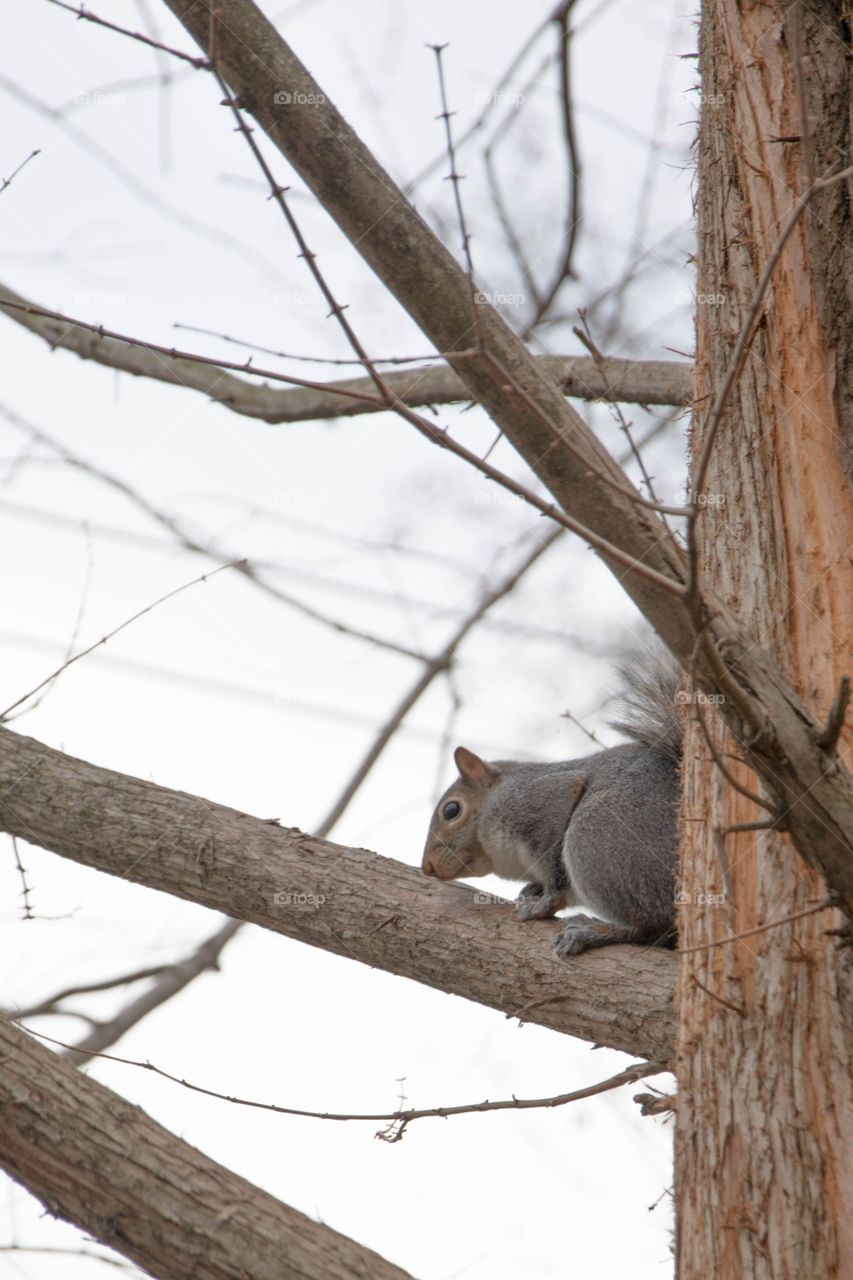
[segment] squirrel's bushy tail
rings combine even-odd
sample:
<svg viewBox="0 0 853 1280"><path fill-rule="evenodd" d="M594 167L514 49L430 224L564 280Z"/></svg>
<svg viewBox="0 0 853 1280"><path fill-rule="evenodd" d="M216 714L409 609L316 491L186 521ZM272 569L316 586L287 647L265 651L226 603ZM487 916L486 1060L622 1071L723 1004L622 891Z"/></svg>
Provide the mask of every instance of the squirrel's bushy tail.
<svg viewBox="0 0 853 1280"><path fill-rule="evenodd" d="M679 665L657 639L644 638L628 645L618 667L619 682L615 699L619 712L618 718L610 721L611 726L636 742L665 751L677 759L681 756L683 737L683 724L678 712L678 694L681 681Z"/></svg>

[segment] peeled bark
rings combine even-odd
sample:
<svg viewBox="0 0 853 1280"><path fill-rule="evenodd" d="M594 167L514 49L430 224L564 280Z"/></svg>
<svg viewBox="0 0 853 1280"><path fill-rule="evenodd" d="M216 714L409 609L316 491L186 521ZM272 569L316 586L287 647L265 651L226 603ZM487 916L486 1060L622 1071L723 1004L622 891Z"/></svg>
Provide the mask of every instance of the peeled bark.
<svg viewBox="0 0 853 1280"><path fill-rule="evenodd" d="M675 958L665 950L621 947L563 960L552 953L558 922L519 923L511 909L466 886L430 881L416 869L361 849L352 849L272 824L205 800L88 764L5 729L0 729L0 828L92 868L181 897L307 943L490 1006L518 1018L654 1060L667 1061L673 1044L672 996Z"/></svg>
<svg viewBox="0 0 853 1280"><path fill-rule="evenodd" d="M680 976L676 1169L679 1277L785 1280L853 1275L853 1045L851 1041L851 958L826 931L837 921L823 910L756 935L683 956ZM718 437L706 488L707 506L699 528L702 569L716 592L775 655L805 702L827 713L842 675L851 672L853 503L849 477L851 239L848 194L842 182L822 193L794 230L775 271L762 322ZM762 269L777 241L782 223L810 180L849 164L849 34L835 5L777 7L708 0L701 25L702 115L699 156L699 253L696 452L703 446L708 398L718 384ZM724 782L695 726L687 740L681 942L687 948L807 909L826 895L821 877L803 865L787 836L776 831L732 834L725 839L729 884L721 875L713 829L762 819L762 812ZM714 738L726 761L745 750L705 705ZM796 49L805 51L802 66L810 122L801 120ZM738 778L755 791L757 777L735 765ZM850 760L850 732L839 743L840 761Z"/></svg>
<svg viewBox="0 0 853 1280"><path fill-rule="evenodd" d="M64 1062L6 1019L0 1016L0 1166L41 1201L49 1213L75 1224L161 1280L231 1280L249 1276L256 1280L411 1280L410 1274L329 1227L315 1221L219 1165L154 1122L143 1111Z"/></svg>

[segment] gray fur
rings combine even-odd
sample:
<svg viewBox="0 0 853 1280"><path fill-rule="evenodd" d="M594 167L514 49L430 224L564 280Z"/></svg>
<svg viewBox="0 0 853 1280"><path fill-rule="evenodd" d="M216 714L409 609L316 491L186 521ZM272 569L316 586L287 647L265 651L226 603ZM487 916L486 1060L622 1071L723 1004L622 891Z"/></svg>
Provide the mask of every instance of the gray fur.
<svg viewBox="0 0 853 1280"><path fill-rule="evenodd" d="M674 879L677 856L677 815L682 729L676 708L679 674L671 659L648 649L636 665L623 665L620 729L634 741L576 759L553 763L493 762L487 786L471 786L461 777L445 792L433 818L424 859L425 872L439 875L429 851L439 848L458 850L459 868L446 878L466 875L465 848L477 845L494 873L508 879L530 879L518 900L518 915L525 920L548 918L565 906L586 906L598 916L568 918L557 944L559 954L572 955L592 947L621 942L671 944L674 939ZM440 814L447 799L460 797L467 805L465 822L442 826ZM482 865L468 874L486 874Z"/></svg>

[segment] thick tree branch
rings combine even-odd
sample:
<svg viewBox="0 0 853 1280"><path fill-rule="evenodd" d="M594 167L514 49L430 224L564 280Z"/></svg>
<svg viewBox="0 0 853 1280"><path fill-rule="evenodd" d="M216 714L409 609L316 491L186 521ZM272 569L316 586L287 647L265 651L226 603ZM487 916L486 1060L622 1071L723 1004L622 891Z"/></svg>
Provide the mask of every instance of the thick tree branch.
<svg viewBox="0 0 853 1280"><path fill-rule="evenodd" d="M252 0L217 0L218 65L245 110L251 113L380 278L449 363L573 520L595 534L604 560L674 654L687 666L693 661L701 687L724 694L720 711L763 779L772 800L786 816L791 837L804 860L821 871L849 918L853 918L853 780L841 760L820 749L819 731L773 659L725 606L708 592L675 599L664 583L687 580L688 562L661 520L637 501L621 471L549 377L492 307L478 304L476 322L469 278L395 185ZM211 0L165 0L202 49L206 49L210 26ZM605 548L619 548L622 563Z"/></svg>
<svg viewBox="0 0 853 1280"><path fill-rule="evenodd" d="M0 310L4 301L10 304L5 314L55 348L63 349L111 368L200 392L236 413L274 424L330 419L388 410L370 377L343 379L324 386L295 386L289 389L249 382L215 363L200 363L130 339L124 342L48 312L0 283ZM682 406L689 404L693 368L688 362L608 359L603 370L589 357L537 356L535 361L553 377L566 395L588 400L612 398L628 403ZM443 364L419 366L383 374L383 383L409 407L456 403L470 399L470 393L453 369Z"/></svg>
<svg viewBox="0 0 853 1280"><path fill-rule="evenodd" d="M0 1017L0 1165L43 1203L49 1212L72 1223L163 1280L228 1280L251 1274L253 1280L410 1280L408 1273L327 1226L313 1220L212 1161L107 1088L75 1070L5 1019Z"/></svg>
<svg viewBox="0 0 853 1280"><path fill-rule="evenodd" d="M277 826L196 797L91 765L4 729L0 733L0 824L5 830L80 863L195 902L321 948L474 1000L528 1021L657 1061L669 1059L673 1043L672 999L675 965L673 954L660 949L618 948L561 961L551 951L559 923L520 924L509 907L485 899L467 886L435 883L407 865Z"/></svg>

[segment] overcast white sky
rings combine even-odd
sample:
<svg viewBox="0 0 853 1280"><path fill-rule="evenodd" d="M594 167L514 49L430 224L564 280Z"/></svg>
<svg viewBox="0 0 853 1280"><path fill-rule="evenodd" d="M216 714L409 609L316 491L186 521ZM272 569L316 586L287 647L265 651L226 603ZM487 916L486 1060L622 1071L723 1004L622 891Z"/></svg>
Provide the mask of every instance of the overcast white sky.
<svg viewBox="0 0 853 1280"><path fill-rule="evenodd" d="M231 413L194 393L122 376L57 352L1 316L4 379L0 397L0 520L4 537L1 702L5 706L51 671L73 639L80 647L214 563L185 552L123 495L31 443L18 415L232 553L277 562L269 580L332 617L432 653L482 588L543 533L543 521L388 415L272 428ZM1 177L41 149L0 198L0 279L39 304L148 339L242 360L247 350L173 326L203 327L296 354L348 356L210 78L38 0L6 0L0 15ZM374 1141L375 1125L300 1121L228 1107L126 1067L99 1061L90 1071L209 1155L427 1280L543 1280L577 1274L653 1280L670 1275L670 1129L639 1117L629 1089L559 1110L418 1122L396 1146ZM415 677L417 664L312 622L227 573L162 605L70 671L15 728L85 759L309 830L321 820L379 724ZM245 929L225 954L222 973L206 976L123 1039L120 1050L222 1091L304 1108L354 1112L394 1109L400 1084L412 1106L558 1093L610 1075L629 1059L257 930ZM574 312L611 288L638 254L643 268L619 302L596 310L599 336L616 324L607 352L665 359L691 348L691 145L695 119L693 10L667 0L579 0L573 63L586 211L574 280L562 294L562 322L542 332L536 349L578 354ZM588 549L565 538L461 650L452 696L442 682L419 704L335 832L336 839L417 865L434 796L452 773L446 737L497 756L559 758L587 752L585 737L559 713L569 708L612 742L599 709L609 678L608 647L637 621L634 608ZM435 60L425 44L449 42L444 64L457 133L473 120L520 45L554 5L402 0L270 0L262 4L326 91L401 183L442 152ZM11 847L3 855L2 1003L24 1005L62 986L180 957L217 926L211 914L22 846L37 920L22 922ZM498 160L508 203L543 278L558 253L565 185L554 65L529 92L524 87L555 41L542 35L508 92L523 95ZM270 147L266 149L321 266L372 354L427 354L429 346ZM461 152L466 211L480 284L511 297L525 293L500 234L476 145ZM21 1188L4 1184L0 1243L79 1248L79 1233L49 1221ZM192 45L160 0L107 0L87 7L186 50ZM105 1270L91 1259L0 1253L0 1275L89 1280ZM444 163L417 191L416 204L455 250L460 242ZM676 500L683 484L683 424L649 450L661 495ZM449 410L439 416L472 447L487 448L495 432L480 411ZM604 407L582 410L615 451L623 440ZM86 1026L73 1018L42 1020L40 1030L73 1040ZM334 377L332 366L277 362L283 372ZM502 442L491 460L522 477L526 469ZM108 1015L123 999L112 993L77 1007ZM522 295L505 313L520 325L527 301ZM629 414L639 434L651 421L640 409Z"/></svg>

